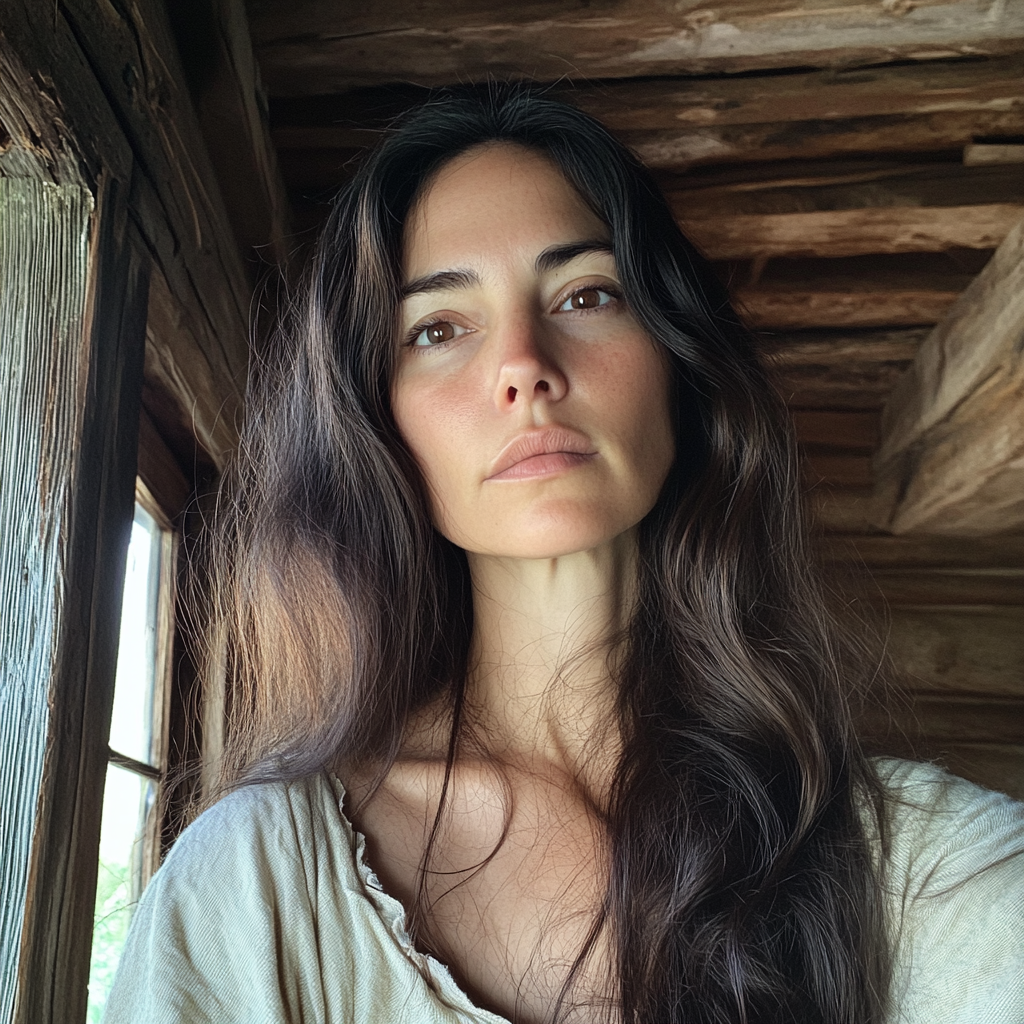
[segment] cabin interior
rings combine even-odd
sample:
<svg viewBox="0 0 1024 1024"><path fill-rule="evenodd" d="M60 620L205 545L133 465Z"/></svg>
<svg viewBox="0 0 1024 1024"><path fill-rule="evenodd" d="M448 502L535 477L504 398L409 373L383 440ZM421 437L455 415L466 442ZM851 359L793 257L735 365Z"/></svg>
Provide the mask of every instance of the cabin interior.
<svg viewBox="0 0 1024 1024"><path fill-rule="evenodd" d="M158 795L170 772L215 758L223 733L224 688L200 685L191 631L174 605L179 567L237 438L248 367L281 298L296 280L333 196L393 119L436 86L526 78L601 118L657 175L684 230L714 264L755 333L790 411L804 457L805 485L830 583L855 611L881 620L900 680L861 713L862 733L874 750L937 760L964 777L1024 799L1024 4L997 0L387 0L364 4L323 0L6 0L0 20L0 598L0 872L6 891L0 918L0 1019L32 1024L97 1021L108 968L89 953L159 862L178 826L181 806ZM133 713L146 723L134 750L111 733L129 540L134 525L149 532L141 605L149 609L144 690ZM110 889L103 789L114 770L132 777L130 863Z"/></svg>

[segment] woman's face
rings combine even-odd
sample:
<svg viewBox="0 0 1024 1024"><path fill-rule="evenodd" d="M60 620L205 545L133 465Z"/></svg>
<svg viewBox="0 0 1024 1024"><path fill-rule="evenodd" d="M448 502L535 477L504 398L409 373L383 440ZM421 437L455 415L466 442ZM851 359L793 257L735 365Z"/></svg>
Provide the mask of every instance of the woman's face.
<svg viewBox="0 0 1024 1024"><path fill-rule="evenodd" d="M551 558L597 547L634 527L653 506L674 459L668 357L637 324L622 297L607 226L589 210L551 161L521 147L503 144L477 148L455 158L437 173L408 217L404 238L404 295L400 316L400 356L391 395L395 419L428 484L436 526L451 541L470 552L526 558Z"/></svg>

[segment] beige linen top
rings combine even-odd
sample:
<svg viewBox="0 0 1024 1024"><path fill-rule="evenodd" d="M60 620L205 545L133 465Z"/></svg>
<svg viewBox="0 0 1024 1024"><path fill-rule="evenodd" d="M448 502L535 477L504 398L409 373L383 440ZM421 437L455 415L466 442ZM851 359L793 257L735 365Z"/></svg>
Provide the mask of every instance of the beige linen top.
<svg viewBox="0 0 1024 1024"><path fill-rule="evenodd" d="M342 812L343 787L336 779L322 776L295 783L252 786L231 794L205 813L184 832L148 887L137 909L104 1017L104 1024L507 1024L504 1018L476 1007L438 961L415 950L406 932L404 907L385 893L364 859L364 842ZM892 1024L1024 1024L1024 804L982 789L927 764L882 759L876 764L893 797L888 880L896 951Z"/></svg>

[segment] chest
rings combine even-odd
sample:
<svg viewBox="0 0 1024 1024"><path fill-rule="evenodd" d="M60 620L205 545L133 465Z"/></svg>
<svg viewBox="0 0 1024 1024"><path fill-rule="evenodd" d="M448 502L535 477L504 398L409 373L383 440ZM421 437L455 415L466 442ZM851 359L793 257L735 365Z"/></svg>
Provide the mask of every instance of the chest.
<svg viewBox="0 0 1024 1024"><path fill-rule="evenodd" d="M607 878L606 855L600 823L584 801L568 787L553 780L535 779L497 782L467 775L452 782L448 803L431 850L416 927L416 941L448 966L456 979L479 1004L521 1024L548 1020L572 967L587 942L597 920ZM420 867L436 815L437 800L423 780L392 780L360 811L356 825L367 838L367 856L386 888L410 910L416 904L420 883ZM601 931L575 983L571 1002L583 1004L581 1020L598 1020L594 1010L610 996L607 929Z"/></svg>

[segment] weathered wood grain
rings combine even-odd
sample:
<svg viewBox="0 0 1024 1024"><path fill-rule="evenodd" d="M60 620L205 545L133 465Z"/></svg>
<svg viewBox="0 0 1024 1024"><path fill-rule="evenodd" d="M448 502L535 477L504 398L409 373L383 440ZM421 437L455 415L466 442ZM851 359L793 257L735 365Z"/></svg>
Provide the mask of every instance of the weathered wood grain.
<svg viewBox="0 0 1024 1024"><path fill-rule="evenodd" d="M919 289L890 287L873 291L800 290L794 287L774 290L763 287L742 287L733 291L733 298L749 326L759 330L790 330L825 327L875 327L929 324L939 321L959 296L959 290Z"/></svg>
<svg viewBox="0 0 1024 1024"><path fill-rule="evenodd" d="M1005 606L1019 609L1024 607L1024 570L1002 569L921 570L913 568L873 569L871 576L874 593L867 596L886 600L890 606L916 607L935 606Z"/></svg>
<svg viewBox="0 0 1024 1024"><path fill-rule="evenodd" d="M918 347L928 332L928 327L891 331L825 332L807 332L762 336L761 346L774 383L780 394L791 406L801 408L880 409L896 382L915 356Z"/></svg>
<svg viewBox="0 0 1024 1024"><path fill-rule="evenodd" d="M14 1007L33 838L49 730L52 659L64 626L67 565L65 551L73 500L76 446L80 428L81 360L89 262L89 230L94 198L82 184L55 184L31 178L0 178L0 377L5 383L0 395L0 700L0 883L5 894L0 909L0 1017L9 1021Z"/></svg>
<svg viewBox="0 0 1024 1024"><path fill-rule="evenodd" d="M195 325L195 310L180 303L162 274L155 269L151 281L145 368L147 391L170 397L170 402L146 403L151 413L162 414L159 423L163 436L179 440L175 447L177 454L190 437L201 447L203 456L219 468L235 446L241 409L241 395L237 389L225 390L225 367L201 342L203 325Z"/></svg>
<svg viewBox="0 0 1024 1024"><path fill-rule="evenodd" d="M35 835L46 840L33 842L29 895L22 936L17 1002L13 1019L17 1024L53 1024L85 1018L89 962L81 953L88 948L92 931L104 777L116 663L124 566L132 518L149 259L127 216L128 184L108 178L101 182L90 242L89 293L81 311L81 333L66 346L87 377L78 388L61 386L49 396L58 414L73 416L72 481L67 497L67 519L61 529L63 560L59 585L50 592L61 604L61 618L42 683L47 687L50 717L45 765L39 793ZM57 280L47 298L53 303L69 282Z"/></svg>
<svg viewBox="0 0 1024 1024"><path fill-rule="evenodd" d="M1024 204L985 204L976 206L862 209L780 214L701 217L680 217L679 224L686 235L711 259L744 259L790 257L842 257L876 253L939 252L957 248L993 249L999 245L1017 222L1024 218Z"/></svg>
<svg viewBox="0 0 1024 1024"><path fill-rule="evenodd" d="M869 529L873 495L871 484L846 486L822 482L820 478L809 486L807 493L807 504L811 519L816 529L842 535L859 534Z"/></svg>
<svg viewBox="0 0 1024 1024"><path fill-rule="evenodd" d="M1024 224L1022 220L920 349L905 377L896 386L883 412L883 438L876 461L878 481L876 523L894 532L922 531L967 535L982 534L1024 526L1024 356L1019 345L1024 328Z"/></svg>
<svg viewBox="0 0 1024 1024"><path fill-rule="evenodd" d="M269 88L277 95L327 94L396 80L431 85L516 76L552 81L564 78L604 78L733 72L764 68L840 66L1020 51L1024 37L1024 17L1014 4L994 6L981 0L928 0L912 5L869 6L846 0L824 7L793 1L754 5L734 0L705 9L689 4L675 10L653 0L638 0L597 10L579 0L524 3L512 8L494 2L410 3L399 0L356 8L315 0L286 5L260 0L250 5L254 46Z"/></svg>
<svg viewBox="0 0 1024 1024"><path fill-rule="evenodd" d="M756 163L696 169L683 173L658 172L656 176L679 219L730 216L845 211L858 209L941 208L997 204L1024 205L1024 180L1018 168L1002 165L967 167L950 159L902 158L893 155L885 159L870 157L776 163Z"/></svg>

